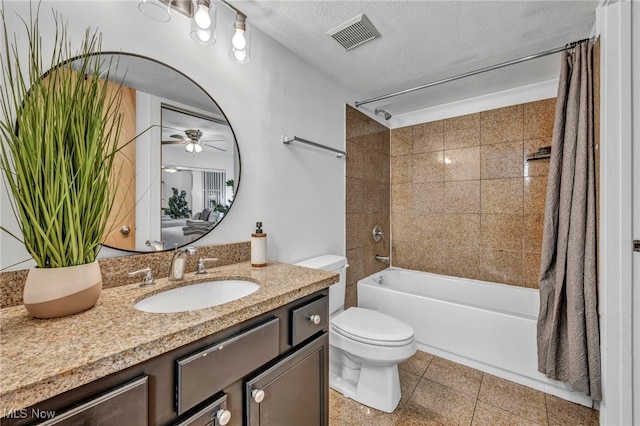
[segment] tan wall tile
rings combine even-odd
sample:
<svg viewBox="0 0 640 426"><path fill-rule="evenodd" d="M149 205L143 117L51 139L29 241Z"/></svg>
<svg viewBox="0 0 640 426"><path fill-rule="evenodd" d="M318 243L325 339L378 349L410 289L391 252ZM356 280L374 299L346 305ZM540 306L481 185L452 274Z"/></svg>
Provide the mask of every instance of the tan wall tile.
<svg viewBox="0 0 640 426"><path fill-rule="evenodd" d="M357 285L354 285L347 287L345 297L345 309L347 309L351 307L357 306Z"/></svg>
<svg viewBox="0 0 640 426"><path fill-rule="evenodd" d="M480 113L477 113L448 119L444 120L444 145L445 149L450 149L480 145Z"/></svg>
<svg viewBox="0 0 640 426"><path fill-rule="evenodd" d="M353 139L363 135L364 133L364 125L363 114L358 111L354 108L347 105L346 108L346 139Z"/></svg>
<svg viewBox="0 0 640 426"><path fill-rule="evenodd" d="M511 106L487 111L481 113L481 141L482 145L489 144L494 144L503 142L522 141L523 137L523 105L515 105Z"/></svg>
<svg viewBox="0 0 640 426"><path fill-rule="evenodd" d="M379 152L366 149L363 157L363 178L369 180L388 182L390 173L390 157Z"/></svg>
<svg viewBox="0 0 640 426"><path fill-rule="evenodd" d="M441 240L445 237L446 217L444 214L432 214L414 213L411 217L411 222L413 225L413 233L410 239L418 244L420 241L431 240Z"/></svg>
<svg viewBox="0 0 640 426"><path fill-rule="evenodd" d="M544 220L544 215L540 214L527 214L525 213L523 217L524 219L523 233L524 239L523 243L525 252L541 252L543 234Z"/></svg>
<svg viewBox="0 0 640 426"><path fill-rule="evenodd" d="M403 156L397 156L391 157L391 183L394 184L413 182L413 157L409 155L405 155Z"/></svg>
<svg viewBox="0 0 640 426"><path fill-rule="evenodd" d="M391 185L391 208L392 212L396 213L403 212L411 212L413 209L413 183L404 183L402 184L397 184Z"/></svg>
<svg viewBox="0 0 640 426"><path fill-rule="evenodd" d="M444 149L444 129L443 120L431 122L413 126L413 153L420 153L432 151L440 151Z"/></svg>
<svg viewBox="0 0 640 426"><path fill-rule="evenodd" d="M355 248L362 247L365 242L364 235L362 231L364 227L364 213L353 213L346 215L346 249L349 250Z"/></svg>
<svg viewBox="0 0 640 426"><path fill-rule="evenodd" d="M390 240L401 242L410 241L415 234L413 223L413 218L414 214L409 212L392 212L391 217L391 233Z"/></svg>
<svg viewBox="0 0 640 426"><path fill-rule="evenodd" d="M448 241L444 249L444 259L442 269L443 274L459 277L477 279L479 275L480 253L477 247L462 246Z"/></svg>
<svg viewBox="0 0 640 426"><path fill-rule="evenodd" d="M390 195L389 183L365 180L363 182L363 211L367 213L384 212L389 212L390 200L389 193Z"/></svg>
<svg viewBox="0 0 640 426"><path fill-rule="evenodd" d="M523 212L523 178L510 178L504 179L485 180L481 181L481 209L482 213L493 213L516 214Z"/></svg>
<svg viewBox="0 0 640 426"><path fill-rule="evenodd" d="M525 161L527 156L536 153L539 148L551 146L551 138L544 138L542 139L532 139L524 141L524 164L523 177L536 176L548 176L550 159L542 159Z"/></svg>
<svg viewBox="0 0 640 426"><path fill-rule="evenodd" d="M346 213L359 213L364 212L363 191L363 180L347 177L346 180Z"/></svg>
<svg viewBox="0 0 640 426"><path fill-rule="evenodd" d="M487 281L521 286L523 281L523 251L517 251L497 250L486 248L482 248L481 253L479 271L480 279Z"/></svg>
<svg viewBox="0 0 640 426"><path fill-rule="evenodd" d="M523 251L523 215L519 214L481 214L481 247L497 250Z"/></svg>
<svg viewBox="0 0 640 426"><path fill-rule="evenodd" d="M540 253L529 253L525 252L523 259L523 286L530 288L539 288L538 284L539 280L540 273L541 255Z"/></svg>
<svg viewBox="0 0 640 426"><path fill-rule="evenodd" d="M413 130L412 126L391 130L391 156L404 155L411 155L413 152Z"/></svg>
<svg viewBox="0 0 640 426"><path fill-rule="evenodd" d="M443 150L417 154L412 155L413 161L413 183L438 182L443 181L444 177Z"/></svg>
<svg viewBox="0 0 640 426"><path fill-rule="evenodd" d="M536 177L528 177L524 179L524 212L528 214L544 214L546 200L547 178L546 176L538 176Z"/></svg>
<svg viewBox="0 0 640 426"><path fill-rule="evenodd" d="M552 98L550 99L542 100L524 104L524 139L545 138L552 138L555 114L556 98Z"/></svg>
<svg viewBox="0 0 640 426"><path fill-rule="evenodd" d="M445 214L444 234L443 237L449 245L456 245L474 248L476 251L480 244L481 238L481 227L480 229L481 218L481 214Z"/></svg>
<svg viewBox="0 0 640 426"><path fill-rule="evenodd" d="M466 181L450 181L444 182L444 213L481 213L481 180L468 180Z"/></svg>
<svg viewBox="0 0 640 426"><path fill-rule="evenodd" d="M459 180L475 180L480 179L480 146L447 150L444 151L444 172L445 170L444 179L446 181Z"/></svg>
<svg viewBox="0 0 640 426"><path fill-rule="evenodd" d="M521 177L523 172L523 142L521 141L501 143L490 145L483 145L481 148L481 179L495 179L502 178Z"/></svg>
<svg viewBox="0 0 640 426"><path fill-rule="evenodd" d="M346 144L346 148L348 155L344 158L346 158L346 176L361 179L363 178L364 162L364 150L362 146L350 140L347 140Z"/></svg>
<svg viewBox="0 0 640 426"><path fill-rule="evenodd" d="M415 212L432 213L443 213L443 202L444 198L443 187L443 182L434 182L432 183L422 183L413 185L413 208Z"/></svg>

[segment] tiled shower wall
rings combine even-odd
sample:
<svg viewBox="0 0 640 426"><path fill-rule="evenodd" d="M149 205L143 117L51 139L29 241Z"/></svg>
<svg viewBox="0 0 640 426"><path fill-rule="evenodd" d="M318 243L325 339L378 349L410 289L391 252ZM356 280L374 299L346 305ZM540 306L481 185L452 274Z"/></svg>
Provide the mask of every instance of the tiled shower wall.
<svg viewBox="0 0 640 426"><path fill-rule="evenodd" d="M346 162L346 252L349 265L347 276L346 307L356 306L356 281L387 267L388 265L375 260L374 255L390 256L390 156L389 148L390 133L389 129L349 106L346 106L346 147L347 151ZM380 225L385 235L385 239L377 243L373 242L372 231L376 224Z"/></svg>
<svg viewBox="0 0 640 426"><path fill-rule="evenodd" d="M528 287L537 288L545 198L549 160L525 161L526 155L551 144L555 105L555 98L391 130L391 197L392 257L393 265L410 269Z"/></svg>

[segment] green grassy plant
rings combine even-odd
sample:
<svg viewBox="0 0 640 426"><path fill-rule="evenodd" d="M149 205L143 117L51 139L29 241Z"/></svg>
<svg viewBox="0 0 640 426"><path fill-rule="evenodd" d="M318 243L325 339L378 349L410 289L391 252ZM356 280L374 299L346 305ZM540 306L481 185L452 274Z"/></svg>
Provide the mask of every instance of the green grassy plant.
<svg viewBox="0 0 640 426"><path fill-rule="evenodd" d="M95 261L101 245L114 200L116 179L111 179L121 126L121 117L119 113L120 91L107 91L108 72L100 76L100 70L105 68L98 53L101 49L101 36L96 32L87 31L79 52L73 55L66 27L59 16L54 13L56 25L54 48L48 66L44 64L37 12L31 16L30 22L22 21L26 30L29 47L27 52L20 52L15 35L10 43L4 11L2 11L5 48L0 58L2 77L0 91L0 135L2 142L0 165L13 212L18 222L22 238L2 229L22 242L39 267L50 268L80 265ZM73 62L73 70L69 59L77 57Z"/></svg>

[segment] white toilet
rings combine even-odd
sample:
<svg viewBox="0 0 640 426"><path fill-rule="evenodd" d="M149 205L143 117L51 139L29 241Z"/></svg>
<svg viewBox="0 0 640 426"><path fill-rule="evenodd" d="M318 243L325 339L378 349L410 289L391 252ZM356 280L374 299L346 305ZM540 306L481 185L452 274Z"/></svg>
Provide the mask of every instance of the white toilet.
<svg viewBox="0 0 640 426"><path fill-rule="evenodd" d="M415 354L417 349L413 329L409 324L374 310L354 307L344 310L347 260L344 256L324 255L296 263L301 266L340 273L340 281L329 288L330 324L329 381L330 387L346 396L372 408L391 413L395 409L401 398L400 384L397 365Z"/></svg>

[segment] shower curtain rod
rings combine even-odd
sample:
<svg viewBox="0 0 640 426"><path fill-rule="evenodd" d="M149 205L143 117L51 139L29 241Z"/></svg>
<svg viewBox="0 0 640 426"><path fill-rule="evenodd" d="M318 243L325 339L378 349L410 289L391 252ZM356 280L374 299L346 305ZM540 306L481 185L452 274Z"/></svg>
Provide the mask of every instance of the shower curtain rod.
<svg viewBox="0 0 640 426"><path fill-rule="evenodd" d="M504 62L450 77L431 82L426 84L380 96L361 101L356 101L355 104L356 107L381 100L409 93L434 86L490 71L527 61L554 54L574 47L578 44L585 41L594 41L593 37L566 44L565 46L552 49L524 57Z"/></svg>

